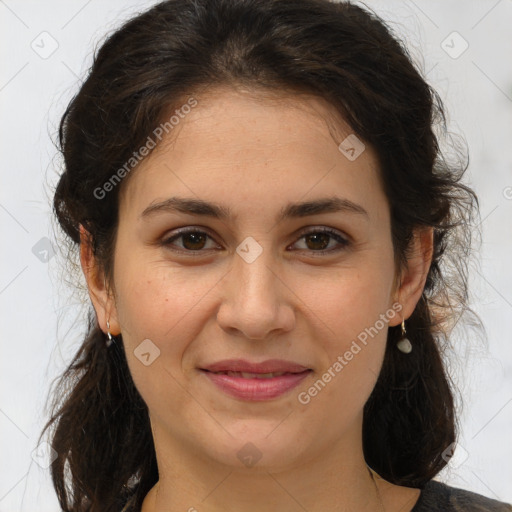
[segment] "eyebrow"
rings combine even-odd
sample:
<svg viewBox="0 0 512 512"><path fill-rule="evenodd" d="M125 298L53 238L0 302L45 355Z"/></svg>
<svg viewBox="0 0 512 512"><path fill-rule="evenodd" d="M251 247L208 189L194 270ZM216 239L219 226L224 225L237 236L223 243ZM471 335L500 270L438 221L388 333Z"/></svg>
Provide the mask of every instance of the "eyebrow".
<svg viewBox="0 0 512 512"><path fill-rule="evenodd" d="M195 198L172 197L163 201L150 204L140 215L138 219L146 219L158 213L171 212L179 212L187 214L216 218L222 220L228 220L233 217L232 210L228 207ZM276 218L277 223L289 218L298 218L327 213L343 212L359 214L364 216L369 217L368 213L362 206L347 199L334 196L335 197L322 198L304 202L296 203L289 203L281 209Z"/></svg>

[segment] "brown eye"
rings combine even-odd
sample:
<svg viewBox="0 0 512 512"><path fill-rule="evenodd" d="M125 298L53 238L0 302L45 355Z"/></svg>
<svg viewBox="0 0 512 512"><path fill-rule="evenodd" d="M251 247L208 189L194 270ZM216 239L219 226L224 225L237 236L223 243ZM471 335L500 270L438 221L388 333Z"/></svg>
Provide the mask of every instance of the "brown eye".
<svg viewBox="0 0 512 512"><path fill-rule="evenodd" d="M315 233L306 235L305 236L306 243L310 249L315 250L324 250L328 247L329 243L332 239L330 235L323 233ZM311 245L308 245L309 241Z"/></svg>
<svg viewBox="0 0 512 512"><path fill-rule="evenodd" d="M306 247L304 248L300 248L297 250L306 250L315 253L315 255L319 255L336 252L345 248L349 245L349 241L336 231L325 228L323 229L316 229L303 234L300 239L304 239ZM335 246L328 249L330 244ZM330 243L334 241L334 245Z"/></svg>
<svg viewBox="0 0 512 512"><path fill-rule="evenodd" d="M193 232L181 235L183 241L183 245L186 249L193 250L197 250L202 249L205 243L207 237L208 236L202 233Z"/></svg>
<svg viewBox="0 0 512 512"><path fill-rule="evenodd" d="M204 249L208 239L212 239L207 233L197 230L185 230L187 231L182 231L162 241L162 245L170 247L173 250L180 252L187 252L191 253L196 252L200 252ZM180 239L182 240L181 247L179 246L175 249L171 246L175 245L173 242Z"/></svg>

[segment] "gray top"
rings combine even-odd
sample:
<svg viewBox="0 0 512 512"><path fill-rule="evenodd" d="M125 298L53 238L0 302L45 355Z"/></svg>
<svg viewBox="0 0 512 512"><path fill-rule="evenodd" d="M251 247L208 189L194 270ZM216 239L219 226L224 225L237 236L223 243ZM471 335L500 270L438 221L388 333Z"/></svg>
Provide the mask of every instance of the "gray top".
<svg viewBox="0 0 512 512"><path fill-rule="evenodd" d="M419 498L411 512L512 512L512 505L465 490L449 486L443 483L431 479L423 488Z"/></svg>
<svg viewBox="0 0 512 512"><path fill-rule="evenodd" d="M411 512L512 512L512 505L469 491L449 486L443 483L431 479L422 490L419 498ZM139 512L128 502L121 512Z"/></svg>

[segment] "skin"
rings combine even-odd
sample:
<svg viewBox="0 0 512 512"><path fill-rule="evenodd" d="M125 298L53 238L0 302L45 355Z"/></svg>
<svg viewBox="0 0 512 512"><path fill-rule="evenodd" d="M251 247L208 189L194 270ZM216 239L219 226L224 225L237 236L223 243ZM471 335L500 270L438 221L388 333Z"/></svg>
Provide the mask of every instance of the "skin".
<svg viewBox="0 0 512 512"><path fill-rule="evenodd" d="M362 450L362 412L382 365L388 326L384 328L306 405L299 402L298 393L308 390L366 328L374 325L381 315L400 303L401 309L386 325L395 326L411 315L421 295L432 255L432 230L417 231L407 267L397 274L391 237L389 206L380 181L376 155L369 145L354 162L347 159L337 146L352 131L341 119L332 117L332 107L320 98L292 94L272 97L267 93L225 87L200 95L196 106L133 173L121 189L119 227L115 248L114 293L109 293L82 228L81 262L98 320L103 332L121 333L134 382L149 408L160 479L143 501L143 512L184 511L268 511L381 510L376 489L365 463ZM212 384L197 368L225 358L244 358L255 362L274 357L300 363L314 371L292 391L267 402L249 402L229 397ZM235 217L223 220L166 211L141 219L145 207L173 196L200 198L230 207ZM335 196L345 198L365 208L367 215L345 211L274 222L276 214L288 203ZM376 476L376 482L386 511L411 511L421 491L392 484ZM149 339L160 349L160 356L146 367L133 353L144 339ZM250 235L261 245L262 253L249 264L235 250ZM303 235L328 226L351 241L343 247L332 237L320 242ZM201 243L189 237L178 238L166 246L160 243L187 225L210 235ZM253 467L246 467L236 455L246 443L253 443L261 457ZM341 250L318 256L315 252L327 248ZM198 257L191 256L191 248L204 252Z"/></svg>

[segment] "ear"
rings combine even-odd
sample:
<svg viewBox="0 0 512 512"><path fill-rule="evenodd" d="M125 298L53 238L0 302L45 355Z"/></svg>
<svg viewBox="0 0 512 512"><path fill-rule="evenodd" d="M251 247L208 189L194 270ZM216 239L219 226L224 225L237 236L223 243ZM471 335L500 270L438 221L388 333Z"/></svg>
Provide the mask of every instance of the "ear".
<svg viewBox="0 0 512 512"><path fill-rule="evenodd" d="M98 323L103 332L107 333L107 320L109 321L111 334L115 336L119 334L120 330L114 298L109 294L106 287L103 273L99 269L93 251L91 234L80 224L80 259L82 270L86 279L90 298L96 312Z"/></svg>
<svg viewBox="0 0 512 512"><path fill-rule="evenodd" d="M400 274L395 294L395 301L401 304L402 308L399 315L395 315L394 321L390 321L390 325L397 325L411 316L423 292L429 269L432 261L433 251L433 227L426 227L418 228L414 231L410 246L407 252L407 264Z"/></svg>

